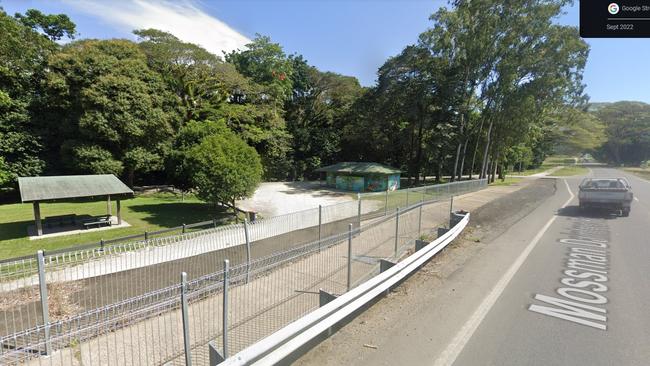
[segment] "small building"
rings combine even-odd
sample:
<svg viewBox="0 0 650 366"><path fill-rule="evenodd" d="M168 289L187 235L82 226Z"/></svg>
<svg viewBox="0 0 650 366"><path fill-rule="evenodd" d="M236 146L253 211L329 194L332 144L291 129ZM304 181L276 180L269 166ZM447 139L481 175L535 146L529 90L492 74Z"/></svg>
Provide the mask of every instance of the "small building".
<svg viewBox="0 0 650 366"><path fill-rule="evenodd" d="M106 199L107 205L107 215L100 217L79 218L74 214L46 217L44 221L46 225L56 223L54 231L61 231L60 227L68 227L62 230L70 233L71 229L81 228L100 227L106 225L110 226L114 225L118 226L122 225L120 199L133 197L133 191L112 174L99 175L49 176L27 177L19 177L18 180L21 197L23 203L31 202L33 205L35 221L35 237L44 235L40 206L40 202L52 202L80 198L93 198ZM117 215L113 218L111 208L111 197L116 201Z"/></svg>
<svg viewBox="0 0 650 366"><path fill-rule="evenodd" d="M391 167L377 163L363 162L342 162L332 165L323 167L315 170L317 172L325 173L327 186L339 189L360 192L370 191L373 192L390 190L391 191L399 189L400 185L400 177L401 171Z"/></svg>

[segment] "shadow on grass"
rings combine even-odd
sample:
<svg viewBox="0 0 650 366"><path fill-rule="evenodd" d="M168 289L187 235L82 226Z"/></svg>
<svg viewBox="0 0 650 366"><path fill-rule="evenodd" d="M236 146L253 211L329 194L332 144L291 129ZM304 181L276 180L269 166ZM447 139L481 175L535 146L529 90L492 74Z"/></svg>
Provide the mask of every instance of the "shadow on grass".
<svg viewBox="0 0 650 366"><path fill-rule="evenodd" d="M580 210L579 206L568 206L558 210L558 216L573 217L593 218L604 219L615 219L621 216L616 211L609 210L603 209L592 209Z"/></svg>
<svg viewBox="0 0 650 366"><path fill-rule="evenodd" d="M233 217L232 210L222 207L217 207L204 203L176 202L172 203L138 204L128 207L131 211L143 214L146 214L139 219L150 224L166 228L178 227L184 224L189 224L216 219L220 221L226 221Z"/></svg>
<svg viewBox="0 0 650 366"><path fill-rule="evenodd" d="M14 222L0 223L0 240L7 240L18 239L27 237L27 229L29 225L33 225L34 221L31 220L27 221L18 221Z"/></svg>

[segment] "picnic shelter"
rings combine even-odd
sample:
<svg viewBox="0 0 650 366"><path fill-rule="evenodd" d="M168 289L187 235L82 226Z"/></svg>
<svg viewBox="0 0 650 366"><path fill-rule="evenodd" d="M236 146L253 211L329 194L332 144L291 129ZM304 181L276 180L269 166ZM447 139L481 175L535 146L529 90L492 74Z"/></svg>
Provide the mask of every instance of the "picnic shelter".
<svg viewBox="0 0 650 366"><path fill-rule="evenodd" d="M100 226L104 223L111 225L111 198L116 199L116 213L118 226L122 223L121 214L120 199L133 197L133 191L113 174L103 174L101 175L80 175L56 176L19 177L18 181L22 203L32 203L33 207L37 236L43 235L43 226L40 209L40 203L88 197L106 199L107 203L107 216L102 218L96 218L84 222L87 228L91 223ZM76 225L75 214L47 218L62 225L67 224Z"/></svg>

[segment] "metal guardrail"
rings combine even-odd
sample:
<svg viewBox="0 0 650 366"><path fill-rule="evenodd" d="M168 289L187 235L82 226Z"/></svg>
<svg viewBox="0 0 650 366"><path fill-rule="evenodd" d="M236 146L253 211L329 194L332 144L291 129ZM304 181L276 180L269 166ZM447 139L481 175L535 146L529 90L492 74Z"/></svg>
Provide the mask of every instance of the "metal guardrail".
<svg viewBox="0 0 650 366"><path fill-rule="evenodd" d="M395 285L416 270L449 244L462 232L469 222L470 214L466 213L457 224L443 235L414 253L410 256L354 289L334 299L312 312L227 359L218 365L229 366L258 365L271 365L279 363L313 339L329 329Z"/></svg>

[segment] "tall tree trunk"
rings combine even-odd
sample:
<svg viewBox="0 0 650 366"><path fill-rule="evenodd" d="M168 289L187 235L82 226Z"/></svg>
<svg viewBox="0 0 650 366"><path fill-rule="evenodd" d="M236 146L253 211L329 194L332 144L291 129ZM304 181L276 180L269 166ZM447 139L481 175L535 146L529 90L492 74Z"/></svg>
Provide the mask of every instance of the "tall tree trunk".
<svg viewBox="0 0 650 366"><path fill-rule="evenodd" d="M127 179L127 185L131 188L133 188L134 182L134 169L131 167L128 168Z"/></svg>
<svg viewBox="0 0 650 366"><path fill-rule="evenodd" d="M493 168L490 182L494 182L496 177L497 168L499 165L499 157L500 153L501 152L497 151L493 164Z"/></svg>
<svg viewBox="0 0 650 366"><path fill-rule="evenodd" d="M469 137L467 137L463 145L463 150L462 155L459 172L458 177L458 181L462 180L462 177L464 169L464 165L466 156L466 152L467 146L469 142Z"/></svg>
<svg viewBox="0 0 650 366"><path fill-rule="evenodd" d="M487 174L487 168L488 154L491 142L491 136L493 125L493 121L490 121L490 122L487 135L487 140L485 144L483 160L481 171L481 174L479 178L482 179L486 178Z"/></svg>
<svg viewBox="0 0 650 366"><path fill-rule="evenodd" d="M465 114L461 113L460 118L460 123L459 140L456 151L455 163L454 164L453 173L451 177L451 178L452 183L455 179L457 174L458 165L460 160L460 156L462 147L463 144L461 140L462 138L464 127L464 115Z"/></svg>
<svg viewBox="0 0 650 366"><path fill-rule="evenodd" d="M481 141L481 136L484 120L482 117L479 129L479 130L477 134L477 138L474 151L473 154L472 161L469 173L469 177L470 181L472 179L472 175L474 171L475 166L475 162L478 149L480 141Z"/></svg>
<svg viewBox="0 0 650 366"><path fill-rule="evenodd" d="M418 131L417 142L415 168L415 185L417 186L419 182L421 170L422 158L422 135L424 126L424 117L421 117L419 126Z"/></svg>

